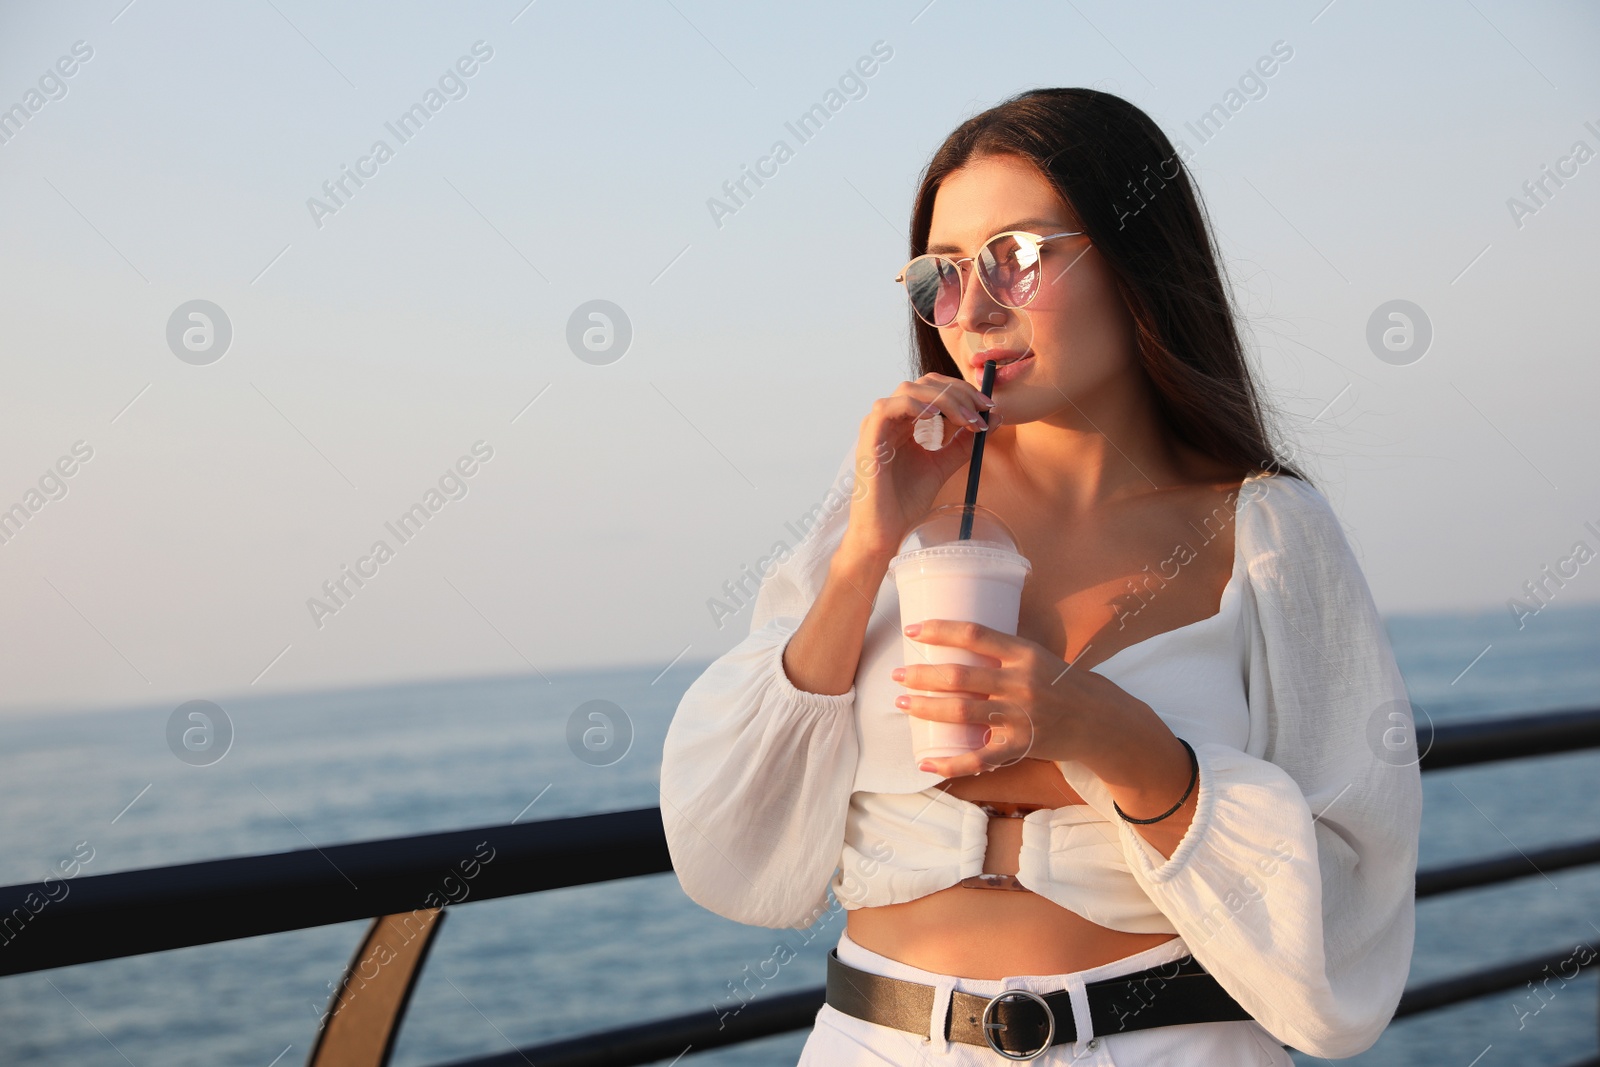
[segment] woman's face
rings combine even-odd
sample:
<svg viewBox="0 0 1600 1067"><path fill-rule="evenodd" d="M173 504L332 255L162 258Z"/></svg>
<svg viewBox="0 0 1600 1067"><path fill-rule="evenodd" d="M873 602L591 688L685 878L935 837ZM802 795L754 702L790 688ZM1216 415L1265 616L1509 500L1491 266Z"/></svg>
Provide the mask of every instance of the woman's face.
<svg viewBox="0 0 1600 1067"><path fill-rule="evenodd" d="M1134 323L1119 294L1112 271L1085 235L1047 241L1041 252L1042 277L1037 295L1024 309L1008 309L995 302L976 279L975 262L962 265L966 276L960 309L953 323L939 330L946 348L967 380L982 387L982 359L974 367L972 360L988 349L1027 351L1031 340L1032 355L1017 366L1014 377L998 375L993 390L1006 425L1044 419L1064 410L1072 423L1083 421L1075 408L1109 387L1124 388L1135 383L1138 365ZM975 255L983 242L1000 231L1023 230L1043 235L1082 229L1076 215L1032 163L1015 156L986 156L972 160L946 177L936 194L927 249L960 258Z"/></svg>

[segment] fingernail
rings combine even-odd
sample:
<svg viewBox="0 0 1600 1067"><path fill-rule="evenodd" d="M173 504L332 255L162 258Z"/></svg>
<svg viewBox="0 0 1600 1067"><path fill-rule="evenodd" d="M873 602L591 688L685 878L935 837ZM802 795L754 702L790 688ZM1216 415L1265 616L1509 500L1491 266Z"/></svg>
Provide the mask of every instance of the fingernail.
<svg viewBox="0 0 1600 1067"><path fill-rule="evenodd" d="M895 699L895 706L902 708L909 708L910 698L904 694Z"/></svg>
<svg viewBox="0 0 1600 1067"><path fill-rule="evenodd" d="M920 633L921 627L921 623L914 623L904 626L904 634L909 637L915 637Z"/></svg>
<svg viewBox="0 0 1600 1067"><path fill-rule="evenodd" d="M978 402L986 408L992 409L995 405L996 401L991 397L982 394L978 399Z"/></svg>
<svg viewBox="0 0 1600 1067"><path fill-rule="evenodd" d="M905 675L905 668L894 668L891 673L891 678L896 681L902 681Z"/></svg>
<svg viewBox="0 0 1600 1067"><path fill-rule="evenodd" d="M918 765L918 769L924 772L934 772L934 767L927 761L923 761Z"/></svg>

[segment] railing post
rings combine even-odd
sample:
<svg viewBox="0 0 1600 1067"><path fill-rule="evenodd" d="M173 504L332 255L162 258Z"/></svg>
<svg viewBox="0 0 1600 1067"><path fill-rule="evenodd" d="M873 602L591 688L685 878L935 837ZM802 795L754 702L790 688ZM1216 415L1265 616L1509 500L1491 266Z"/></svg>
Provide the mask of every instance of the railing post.
<svg viewBox="0 0 1600 1067"><path fill-rule="evenodd" d="M307 1067L387 1067L416 980L445 917L443 908L426 908L374 918L319 1021L318 1032L307 1061Z"/></svg>

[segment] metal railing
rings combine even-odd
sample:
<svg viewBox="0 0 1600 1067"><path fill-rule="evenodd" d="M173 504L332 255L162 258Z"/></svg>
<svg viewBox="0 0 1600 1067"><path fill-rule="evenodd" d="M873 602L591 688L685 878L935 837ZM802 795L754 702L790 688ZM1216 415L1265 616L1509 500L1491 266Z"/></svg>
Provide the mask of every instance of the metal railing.
<svg viewBox="0 0 1600 1067"><path fill-rule="evenodd" d="M310 1063L385 1064L415 980L440 917L440 875L493 852L471 874L471 902L668 872L672 868L657 807L168 866L71 879L69 893L45 883L0 887L0 976L370 918L369 941L387 921L391 930L415 924L421 936L392 997L367 997L361 1027L347 1027L336 1048L326 1020ZM705 1010L454 1063L447 1067L618 1067L649 1063L810 1027L823 1001L823 988L749 1001L731 1020ZM1420 728L1418 742L1423 772L1600 747L1600 709L1579 709ZM1417 872L1418 900L1600 862L1600 838ZM1394 1017L1414 1015L1524 985L1572 957L1563 949L1407 988ZM359 950L346 975L347 983L361 958ZM370 1018L380 1002L388 1017ZM1600 1064L1599 1056L1571 1067Z"/></svg>

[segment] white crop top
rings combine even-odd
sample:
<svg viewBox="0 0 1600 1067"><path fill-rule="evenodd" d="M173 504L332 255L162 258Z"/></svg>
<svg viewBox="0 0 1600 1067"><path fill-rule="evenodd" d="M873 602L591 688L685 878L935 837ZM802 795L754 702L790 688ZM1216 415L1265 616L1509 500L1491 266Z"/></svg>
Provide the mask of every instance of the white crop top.
<svg viewBox="0 0 1600 1067"><path fill-rule="evenodd" d="M978 805L933 786L914 794L853 791L849 801L840 866L830 886L845 910L911 901L983 872L990 816ZM1212 742L1243 750L1248 738L1246 628L1237 548L1234 569L1222 593L1216 614L1127 646L1092 668L1151 706L1174 733L1195 745ZM1134 933L1178 932L1139 885L1123 857L1116 827L1087 803L1033 811L1023 818L1016 882L1103 927ZM866 703L868 691L889 703L902 687L874 685L869 672L900 665L903 652L898 632L885 628L865 645L857 682L858 702ZM886 591L893 600L893 582L879 592L882 611L898 619L898 603L881 604Z"/></svg>
<svg viewBox="0 0 1600 1067"><path fill-rule="evenodd" d="M1177 932L1207 971L1279 1041L1328 1060L1354 1056L1374 1044L1399 1003L1415 933L1414 886L1422 797L1410 703L1381 620L1338 518L1317 489L1290 476L1253 475L1236 496L1234 570L1215 616L1126 647L1093 669L1143 701L1193 747L1200 767L1194 816L1177 846L1166 857L1113 811L1111 792L1085 764L1055 762L1084 805L1034 812L1025 819L1017 881L1069 909L1116 930ZM830 885L839 906L916 898L981 871L988 817L974 804L928 790L942 780L912 763L908 717L892 705L902 688L888 673L901 662L898 598L887 576L876 598L854 687L839 695L797 689L782 668L783 650L816 599L845 530L855 478L853 440L799 545L779 543L750 610L750 634L709 666L685 691L666 735L661 762L661 816L676 876L690 899L732 921L773 928L809 927L829 909Z"/></svg>

